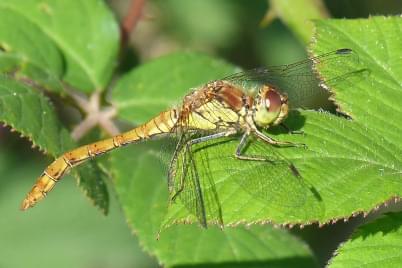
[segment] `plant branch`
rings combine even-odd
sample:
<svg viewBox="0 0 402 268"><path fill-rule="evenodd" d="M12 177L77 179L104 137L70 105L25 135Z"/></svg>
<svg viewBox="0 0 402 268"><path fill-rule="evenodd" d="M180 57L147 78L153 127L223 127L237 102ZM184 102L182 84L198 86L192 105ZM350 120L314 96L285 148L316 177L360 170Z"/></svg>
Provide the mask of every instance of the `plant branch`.
<svg viewBox="0 0 402 268"><path fill-rule="evenodd" d="M105 107L101 107L100 100L100 92L98 91L95 92L88 98L83 94L75 91L70 88L66 89L68 93L75 101L78 106L84 111L86 115L85 119L76 126L74 128L71 134L74 140L78 140L81 138L97 125L98 125L107 132L111 136L117 135L120 131L115 124L112 119L116 114L116 110L113 106Z"/></svg>
<svg viewBox="0 0 402 268"><path fill-rule="evenodd" d="M127 42L130 34L133 30L142 16L142 12L145 4L145 0L132 0L127 14L123 20L122 24L121 25L121 42L122 48Z"/></svg>

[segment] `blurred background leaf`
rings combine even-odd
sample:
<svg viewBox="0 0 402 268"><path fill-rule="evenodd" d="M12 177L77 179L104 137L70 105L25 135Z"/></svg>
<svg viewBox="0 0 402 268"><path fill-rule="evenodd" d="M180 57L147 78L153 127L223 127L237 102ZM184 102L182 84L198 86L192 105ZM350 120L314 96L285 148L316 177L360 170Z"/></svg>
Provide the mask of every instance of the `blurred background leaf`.
<svg viewBox="0 0 402 268"><path fill-rule="evenodd" d="M106 217L97 211L78 190L72 176L67 176L54 191L47 197L48 201L25 213L21 212L18 207L24 195L26 190L30 188L36 175L41 173L46 163L38 152L30 150L28 142L22 141L15 135L5 134L3 128L0 143L1 148L0 153L0 208L2 215L0 222L0 234L1 238L0 267L67 267L111 267L115 268L142 267L157 267L156 261L140 251L137 240L128 229L120 208L112 196L112 204L111 213Z"/></svg>
<svg viewBox="0 0 402 268"><path fill-rule="evenodd" d="M18 13L7 7L3 7L0 3L0 13L2 20L0 31L0 72L7 73L20 79L29 78L35 81L35 83L50 91L59 91L63 90L58 81L62 76L64 71L64 60L61 53L53 42L43 33L39 27Z"/></svg>
<svg viewBox="0 0 402 268"><path fill-rule="evenodd" d="M108 84L115 66L118 47L118 41L119 37L117 24L112 13L106 6L103 1L94 0L82 1L65 1L59 0L55 1L29 0L23 1L0 1L0 7L5 10L11 11L23 17L23 21L27 21L40 29L41 35L47 36L41 40L53 43L63 55L64 59L64 74L62 78L73 86L85 92L90 92L96 89L101 91ZM35 48L37 55L45 55L50 52L45 47L37 45Z"/></svg>
<svg viewBox="0 0 402 268"><path fill-rule="evenodd" d="M283 1L277 0L269 0L269 8L262 21L261 22L261 26L267 27L275 19L280 19L286 26L290 28L300 41L306 44L310 42L313 35L313 28L312 19L324 19L329 17L329 14L322 0L305 0L291 1L287 0Z"/></svg>

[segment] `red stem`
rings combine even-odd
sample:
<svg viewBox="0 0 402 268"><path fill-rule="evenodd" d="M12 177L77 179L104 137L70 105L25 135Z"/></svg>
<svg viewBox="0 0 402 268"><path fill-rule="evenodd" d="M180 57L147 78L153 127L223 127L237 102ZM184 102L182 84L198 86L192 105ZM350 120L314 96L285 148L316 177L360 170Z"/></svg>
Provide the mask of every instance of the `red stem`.
<svg viewBox="0 0 402 268"><path fill-rule="evenodd" d="M142 16L142 13L145 3L146 0L132 0L127 14L123 20L121 26L121 43L123 47L127 42L130 34L135 27Z"/></svg>

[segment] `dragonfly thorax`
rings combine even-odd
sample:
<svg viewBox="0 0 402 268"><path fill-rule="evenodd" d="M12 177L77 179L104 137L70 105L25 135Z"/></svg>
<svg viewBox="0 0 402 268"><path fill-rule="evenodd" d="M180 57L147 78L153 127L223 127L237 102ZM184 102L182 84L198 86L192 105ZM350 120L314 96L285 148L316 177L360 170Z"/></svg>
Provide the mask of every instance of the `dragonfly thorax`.
<svg viewBox="0 0 402 268"><path fill-rule="evenodd" d="M266 128L270 126L279 124L287 117L288 113L288 99L286 95L281 94L274 88L270 86L264 85L260 90L256 98L255 98L253 115L253 119L257 126Z"/></svg>

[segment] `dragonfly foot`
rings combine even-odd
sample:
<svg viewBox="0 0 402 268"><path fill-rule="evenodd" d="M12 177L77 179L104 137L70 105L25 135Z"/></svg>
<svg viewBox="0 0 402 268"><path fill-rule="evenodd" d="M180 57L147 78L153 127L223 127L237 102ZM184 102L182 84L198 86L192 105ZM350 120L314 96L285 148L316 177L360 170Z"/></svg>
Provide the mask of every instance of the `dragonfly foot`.
<svg viewBox="0 0 402 268"><path fill-rule="evenodd" d="M295 143L295 145L294 143L295 147L301 147L305 149L309 149L308 148L307 144L301 143Z"/></svg>
<svg viewBox="0 0 402 268"><path fill-rule="evenodd" d="M304 131L302 130L291 130L286 124L282 123L281 122L280 126L285 129L288 133L288 134L303 135L304 135Z"/></svg>
<svg viewBox="0 0 402 268"><path fill-rule="evenodd" d="M171 203L175 203L176 201L177 195L174 195L174 196L170 198Z"/></svg>
<svg viewBox="0 0 402 268"><path fill-rule="evenodd" d="M292 130L288 133L290 134L299 135L303 135L306 133L302 130Z"/></svg>
<svg viewBox="0 0 402 268"><path fill-rule="evenodd" d="M174 203L175 203L177 198L181 192L181 189L180 191L176 191L170 199L171 202Z"/></svg>
<svg viewBox="0 0 402 268"><path fill-rule="evenodd" d="M306 144L302 143L285 142L278 142L275 144L274 145L281 147L296 147L301 148L301 147L305 149L308 149L308 146Z"/></svg>

